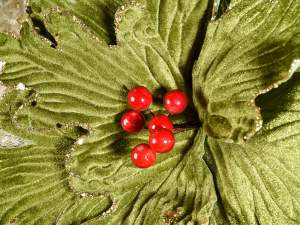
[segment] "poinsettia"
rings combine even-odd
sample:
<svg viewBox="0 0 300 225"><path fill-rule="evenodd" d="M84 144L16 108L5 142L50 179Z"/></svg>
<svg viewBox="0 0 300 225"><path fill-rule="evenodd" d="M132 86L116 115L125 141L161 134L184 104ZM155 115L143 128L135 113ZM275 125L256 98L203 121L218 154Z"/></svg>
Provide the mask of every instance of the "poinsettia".
<svg viewBox="0 0 300 225"><path fill-rule="evenodd" d="M3 69L0 79L8 89L1 102L0 119L2 129L23 140L20 146L0 149L0 224L185 224L296 224L300 219L300 183L298 178L300 153L299 125L299 80L296 71L299 67L300 49L300 2L294 0L268 1L232 0L226 12L221 13L227 2L216 1L215 9L209 0L182 1L178 0L149 0L126 3L120 0L84 1L53 1L32 0L28 9L28 22L23 23L20 37L14 38L0 34L0 58ZM138 85L147 86L158 99L165 90L180 89L188 92L191 99L189 109L185 114L173 118L177 128L175 149L169 154L158 155L156 166L144 170L134 167L130 160L130 152L136 144L147 141L147 130L135 135L125 135L119 124L121 113L127 110L126 99L127 90ZM152 108L153 112L164 111L159 99ZM116 39L113 37L113 19Z"/></svg>

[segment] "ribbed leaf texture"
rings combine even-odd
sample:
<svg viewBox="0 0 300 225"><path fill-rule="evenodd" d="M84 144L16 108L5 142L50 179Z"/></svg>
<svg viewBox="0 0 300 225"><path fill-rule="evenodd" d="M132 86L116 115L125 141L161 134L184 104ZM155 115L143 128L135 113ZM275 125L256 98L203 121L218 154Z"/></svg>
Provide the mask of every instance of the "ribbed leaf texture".
<svg viewBox="0 0 300 225"><path fill-rule="evenodd" d="M296 0L231 0L142 0L138 1L108 0L69 1L49 0L31 0L27 9L27 22L23 23L19 37L0 34L0 78L6 89L0 103L0 224L31 225L69 225L73 224L106 225L208 225L298 225L300 220L300 163L300 112L299 96L300 90L299 74L300 62L300 2ZM167 90L178 89L186 91L190 99L188 108L182 115L170 117L174 120L176 145L170 154L159 154L155 165L147 169L140 169L133 166L130 159L130 152L137 143L147 143L149 134L146 129L135 135L124 134L119 124L122 113L129 109L126 99L127 91L138 85L146 86L153 94L155 101L151 108L153 113L167 113L162 105L162 96ZM149 112L144 112L147 119L151 116Z"/></svg>

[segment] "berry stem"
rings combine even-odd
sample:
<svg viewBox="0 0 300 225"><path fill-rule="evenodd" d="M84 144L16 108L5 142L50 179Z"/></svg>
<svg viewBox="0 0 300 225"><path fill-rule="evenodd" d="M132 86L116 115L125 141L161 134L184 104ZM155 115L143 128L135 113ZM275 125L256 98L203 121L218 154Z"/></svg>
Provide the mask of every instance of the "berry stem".
<svg viewBox="0 0 300 225"><path fill-rule="evenodd" d="M149 112L153 118L155 115L150 109Z"/></svg>
<svg viewBox="0 0 300 225"><path fill-rule="evenodd" d="M144 111L144 113L149 115L150 113L151 117L153 117L155 116L155 113L150 110L152 109L148 109Z"/></svg>

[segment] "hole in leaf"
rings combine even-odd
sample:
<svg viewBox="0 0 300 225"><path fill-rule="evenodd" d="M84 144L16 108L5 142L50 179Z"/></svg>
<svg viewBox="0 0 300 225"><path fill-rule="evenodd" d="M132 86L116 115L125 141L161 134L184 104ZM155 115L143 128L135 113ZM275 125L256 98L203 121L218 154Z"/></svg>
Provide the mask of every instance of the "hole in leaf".
<svg viewBox="0 0 300 225"><path fill-rule="evenodd" d="M15 104L16 107L18 108L22 106L23 102L21 101L17 101Z"/></svg>
<svg viewBox="0 0 300 225"><path fill-rule="evenodd" d="M31 102L31 106L34 107L37 105L37 101L35 100L34 100Z"/></svg>
<svg viewBox="0 0 300 225"><path fill-rule="evenodd" d="M89 134L89 130L86 129L80 126L77 126L73 129L75 129L75 131L78 135L79 136L88 135Z"/></svg>
<svg viewBox="0 0 300 225"><path fill-rule="evenodd" d="M33 97L36 93L36 91L32 89L29 89L26 93L25 97L28 98Z"/></svg>
<svg viewBox="0 0 300 225"><path fill-rule="evenodd" d="M51 43L50 45L52 48L56 48L58 44L54 37L47 29L44 23L41 19L37 18L38 17L31 16L31 20L34 27L34 28L38 34L45 38ZM31 7L27 7L27 10L26 10L29 15L31 15L33 11L32 11Z"/></svg>
<svg viewBox="0 0 300 225"><path fill-rule="evenodd" d="M56 123L56 127L58 128L62 128L62 124L60 123Z"/></svg>
<svg viewBox="0 0 300 225"><path fill-rule="evenodd" d="M45 38L51 42L51 47L56 48L58 44L54 37L46 28L44 22L37 18L33 17L31 19L34 27L38 34Z"/></svg>

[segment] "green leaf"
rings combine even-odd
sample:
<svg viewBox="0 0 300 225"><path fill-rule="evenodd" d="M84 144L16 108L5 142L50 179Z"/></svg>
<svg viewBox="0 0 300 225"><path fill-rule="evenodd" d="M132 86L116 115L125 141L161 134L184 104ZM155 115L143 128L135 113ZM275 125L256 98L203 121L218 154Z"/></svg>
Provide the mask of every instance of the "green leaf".
<svg viewBox="0 0 300 225"><path fill-rule="evenodd" d="M232 142L242 142L254 135L261 127L262 121L259 109L255 104L255 98L289 79L292 75L290 69L294 59L300 58L300 37L299 33L300 27L300 2L295 0L263 1L237 1L229 11L216 21L212 21L208 26L205 42L193 73L194 102L198 110L199 116L203 122L205 130L210 136Z"/></svg>
<svg viewBox="0 0 300 225"><path fill-rule="evenodd" d="M264 123L263 129L244 145L226 143L209 137L206 144L206 150L208 154L207 160L211 170L216 179L217 188L220 194L219 203L219 208L215 209L211 224L230 224L249 225L270 224L278 225L285 224L294 225L299 224L300 218L300 163L300 132L300 74L296 74L289 81L278 88L258 98L257 103L262 108L262 112Z"/></svg>
<svg viewBox="0 0 300 225"><path fill-rule="evenodd" d="M65 10L70 12L80 19L84 24L82 25L88 26L93 32L96 36L104 40L108 43L115 43L114 22L114 15L119 7L124 3L128 1L125 0L29 0L29 4L31 8L35 14L46 14L50 11L57 8L60 10Z"/></svg>
<svg viewBox="0 0 300 225"><path fill-rule="evenodd" d="M130 161L130 151L135 144L147 142L148 135L146 131L140 135L126 139L127 143L124 143L124 139L108 144L106 140L101 140L96 134L91 137L84 140L84 144L75 146L70 155L66 166L70 172L69 182L70 186L80 193L86 192L92 195L113 194L119 206L115 211L104 218L98 218L90 222L90 224L161 224L175 222L179 224L207 224L214 204L216 200L212 178L208 169L202 159L204 136L200 133L194 138L195 132L191 131L176 134L176 146L171 154L167 154L159 155L155 166L143 171L133 168ZM98 146L102 147L101 152ZM196 142L192 143L193 138Z"/></svg>
<svg viewBox="0 0 300 225"><path fill-rule="evenodd" d="M28 88L33 90L34 97L38 103L35 107L25 107L18 111L20 117L29 117L30 123L35 123L39 126L55 127L56 123L68 124L75 123L88 124L92 127L97 127L102 124L115 123L116 116L127 109L126 98L126 91L137 85L144 85L154 92L163 88L167 89L184 88L184 82L181 74L157 35L144 36L140 33L148 27L141 27L136 32L140 34L140 40L133 38L133 32L131 24L119 31L120 46L109 47L90 33L88 29L83 30L75 17L54 13L44 19L50 32L56 34L58 45L56 49L50 48L28 25L24 25L22 32L21 41L11 39L7 40L0 50L2 60L6 61L5 71L2 75L2 80L6 86L13 86L23 82ZM141 12L138 7L133 7L133 13L141 17ZM117 27L124 25L127 21L123 20ZM160 64L154 68L155 63ZM151 40L151 44L146 43Z"/></svg>
<svg viewBox="0 0 300 225"><path fill-rule="evenodd" d="M215 200L214 190L211 176L202 159L204 137L201 130L195 139L196 129L186 130L176 134L176 146L172 154L158 156L157 165L148 170L142 170L134 167L130 161L130 150L138 143L147 141L147 135L145 131L138 135L128 136L121 129L119 123L120 115L127 109L126 96L128 90L137 85L145 85L157 96L169 89L189 89L189 84L185 82L181 67L186 58L189 47L184 44L186 40L178 39L178 30L185 32L188 28L187 22L199 26L208 1L192 1L188 4L179 0L175 13L152 0L147 7L137 3L132 3L120 8L116 14L115 23L118 46L107 46L107 39L70 12L71 10L52 10L47 15L34 13L30 16L39 20L23 24L20 39L14 39L0 34L0 60L6 62L4 71L0 78L9 89L0 104L0 126L9 133L27 140L29 144L18 148L0 149L0 224L61 224L142 224L173 223L184 224L207 223ZM173 117L175 123L195 122L197 118L192 107L179 118ZM57 45L50 47L47 39L37 28L38 21L42 28L56 40ZM183 22L178 22L176 17L172 26L169 19L170 13L182 16ZM156 101L151 110L165 112L160 101ZM186 34L188 39L193 39L197 30L191 26L191 32ZM153 8L162 19L154 20Z"/></svg>
<svg viewBox="0 0 300 225"><path fill-rule="evenodd" d="M156 28L162 39L169 51L171 56L187 81L190 82L191 80L192 67L194 63L194 59L198 56L201 46L200 40L204 39L205 33L206 19L207 15L209 0L166 0L162 1L154 0L144 0Z"/></svg>
<svg viewBox="0 0 300 225"><path fill-rule="evenodd" d="M82 197L71 192L66 181L67 174L64 165L65 154L64 149L57 147L66 145L70 143L57 135L47 135L43 134L37 135L32 135L27 131L27 138L35 142L24 147L0 149L0 185L1 189L0 194L0 224L77 224L85 221L105 212L112 204L111 199L107 196L96 196L93 198L82 199ZM2 125L3 128L25 138L25 134L11 124L6 127Z"/></svg>
<svg viewBox="0 0 300 225"><path fill-rule="evenodd" d="M195 57L199 54L201 46L198 39L203 39L204 35L202 28L206 25L205 16L209 0L194 0L190 1L180 0L166 0L162 1L154 0L141 0L140 2L145 5L153 24L154 28L162 40L174 62L179 68L186 79L190 82L191 78L191 72ZM97 37L102 38L108 43L113 44L115 40L113 27L114 17L118 7L129 1L123 0L91 0L87 1L81 0L74 1L48 0L31 0L30 2L35 12L41 11L44 13L58 7L61 9L69 11L80 19L94 32Z"/></svg>

